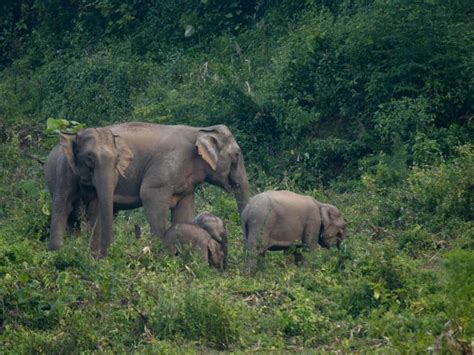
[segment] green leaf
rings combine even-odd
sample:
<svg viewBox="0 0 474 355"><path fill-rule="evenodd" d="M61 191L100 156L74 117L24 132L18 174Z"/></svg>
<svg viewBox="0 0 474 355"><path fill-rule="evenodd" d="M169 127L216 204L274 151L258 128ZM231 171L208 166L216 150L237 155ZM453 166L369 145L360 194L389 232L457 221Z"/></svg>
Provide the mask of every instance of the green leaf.
<svg viewBox="0 0 474 355"><path fill-rule="evenodd" d="M80 130L86 127L85 124L74 121L69 121L65 119L60 119L48 118L47 123L46 122L47 127L45 131L46 134L58 134L62 131L68 133L76 133Z"/></svg>
<svg viewBox="0 0 474 355"><path fill-rule="evenodd" d="M195 28L191 25L186 25L185 28L185 37L191 37L195 32Z"/></svg>
<svg viewBox="0 0 474 355"><path fill-rule="evenodd" d="M27 274L21 274L20 276L19 274L18 280L25 283L29 280L29 275Z"/></svg>
<svg viewBox="0 0 474 355"><path fill-rule="evenodd" d="M68 121L64 119L60 119L48 118L47 121L47 129L50 130L55 130L60 129L58 130L65 128L69 125L69 121Z"/></svg>
<svg viewBox="0 0 474 355"><path fill-rule="evenodd" d="M49 216L50 214L49 208L47 204L43 204L42 207L42 209L41 210L44 215Z"/></svg>

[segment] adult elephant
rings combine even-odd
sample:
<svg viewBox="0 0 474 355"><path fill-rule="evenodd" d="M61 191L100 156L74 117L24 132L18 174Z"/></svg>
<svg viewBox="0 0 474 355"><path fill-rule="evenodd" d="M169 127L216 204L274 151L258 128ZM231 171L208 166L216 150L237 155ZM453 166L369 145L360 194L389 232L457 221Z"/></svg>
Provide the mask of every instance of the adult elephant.
<svg viewBox="0 0 474 355"><path fill-rule="evenodd" d="M191 222L195 216L194 188L205 181L235 194L239 212L243 211L249 199L248 182L242 153L230 130L223 125L200 128L181 125L162 125L146 123L124 123L101 128L86 128L73 135L60 134L60 143L51 152L45 165L45 174L53 201L49 250L56 250L62 245L66 226L73 224L77 206L81 201L86 203L91 225L94 231L91 242L92 253L99 257L104 257L112 240L112 221L114 212L143 206L153 236L163 236L167 226L167 210L171 209L172 223Z"/></svg>

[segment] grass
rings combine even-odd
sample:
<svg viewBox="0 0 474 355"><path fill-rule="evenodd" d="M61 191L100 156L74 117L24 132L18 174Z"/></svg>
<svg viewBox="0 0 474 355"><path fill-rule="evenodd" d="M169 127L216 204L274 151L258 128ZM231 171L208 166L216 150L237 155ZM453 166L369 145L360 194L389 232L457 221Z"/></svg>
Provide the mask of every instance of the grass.
<svg viewBox="0 0 474 355"><path fill-rule="evenodd" d="M0 19L6 26L0 62L0 349L1 353L143 353L285 351L387 353L471 353L474 336L474 263L472 107L472 9L465 0L404 2L364 1L339 2L257 1L258 7L243 6L249 2L134 2L99 1L75 7L32 0L7 3ZM207 210L224 219L229 232L229 271L221 273L204 265L195 257L172 258L159 253L159 241L151 240L142 210L121 212L114 222L115 239L107 259L98 261L90 257L86 228L78 240L67 240L62 250L52 253L45 250L49 233L50 199L37 158L43 158L58 139L44 134L44 124L48 118L74 120L92 127L133 120L159 123L201 126L228 124L244 152L249 179L254 193L272 189L286 189L308 194L339 207L348 223L349 236L340 250L320 250L309 255L301 268L281 252L269 252L255 276L245 276L242 233L234 199L216 188L204 186L196 190L198 211ZM192 23L197 34L185 38L182 27ZM142 226L143 238L135 239L134 224Z"/></svg>
<svg viewBox="0 0 474 355"><path fill-rule="evenodd" d="M229 231L229 270L222 273L203 265L198 258L171 258L160 253L159 241L151 239L147 231L138 241L134 235L134 223L145 225L142 212L138 210L119 214L114 223L115 239L107 259L96 261L90 257L86 232L75 240L68 240L59 252L46 252L46 242L17 232L6 224L0 230L2 330L0 337L5 352L75 352L79 351L148 352L231 350L235 351L278 350L352 351L419 352L439 348L449 352L468 348L472 325L472 308L469 304L474 286L469 274L462 278L458 273L471 267L474 259L471 251L447 252L451 245L436 243L436 236L421 227L402 232L397 228L377 225L375 198L367 198L366 192L340 193L326 190L309 192L321 199L338 205L349 222L349 237L340 250L321 250L307 255L304 266L296 267L291 257L279 252L269 252L254 278L243 273L243 241L233 198L215 188L206 187L198 191L198 210L209 210L223 218Z"/></svg>

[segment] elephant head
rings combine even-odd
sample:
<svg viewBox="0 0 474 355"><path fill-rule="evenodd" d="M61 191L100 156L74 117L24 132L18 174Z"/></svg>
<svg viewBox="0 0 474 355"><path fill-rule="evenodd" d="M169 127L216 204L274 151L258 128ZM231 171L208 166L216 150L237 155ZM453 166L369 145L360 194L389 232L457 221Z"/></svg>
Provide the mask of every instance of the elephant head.
<svg viewBox="0 0 474 355"><path fill-rule="evenodd" d="M108 247L112 239L113 195L120 174L125 177L125 171L129 163L133 157L132 153L120 136L114 135L108 128L86 128L73 135L65 134L60 134L60 145L70 167L74 174L79 177L79 181L81 185L94 187L95 189L98 201L98 216L91 216L91 218L98 217L97 224L100 228L97 232L99 236L99 251L93 250L94 253L99 252L98 256L102 257L106 255Z"/></svg>
<svg viewBox="0 0 474 355"><path fill-rule="evenodd" d="M224 265L225 258L224 251L222 247L222 245L212 238L210 238L208 242L208 260L211 265L221 270L225 269L225 263Z"/></svg>
<svg viewBox="0 0 474 355"><path fill-rule="evenodd" d="M346 228L346 224L342 215L338 208L332 205L328 204L318 203L320 208L321 216L321 230L319 238L319 243L321 246L329 248L335 246L339 247L341 243L347 236Z"/></svg>
<svg viewBox="0 0 474 355"><path fill-rule="evenodd" d="M211 237L215 240L221 245L224 256L223 265L223 269L227 269L227 256L228 252L227 231L225 227L224 222L218 217L208 212L202 212L194 219L194 223L196 224L208 232Z"/></svg>
<svg viewBox="0 0 474 355"><path fill-rule="evenodd" d="M229 129L223 125L214 126L200 129L198 135L196 142L197 153L207 164L210 168L205 180L222 188L229 192L234 191L240 215L249 201L249 192L248 181L245 168L243 156L239 146Z"/></svg>

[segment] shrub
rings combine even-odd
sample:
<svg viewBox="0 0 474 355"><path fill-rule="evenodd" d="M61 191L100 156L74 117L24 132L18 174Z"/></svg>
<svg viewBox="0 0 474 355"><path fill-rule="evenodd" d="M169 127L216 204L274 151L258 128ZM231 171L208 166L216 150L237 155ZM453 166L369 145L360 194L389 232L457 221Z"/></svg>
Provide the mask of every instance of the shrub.
<svg viewBox="0 0 474 355"><path fill-rule="evenodd" d="M474 256L471 250L455 250L447 254L444 263L448 277L446 287L446 294L449 300L447 312L450 318L454 323L453 328L458 327L459 335L463 337L468 341L468 335L474 333L474 321L471 316L474 312L474 306L472 302L472 297L474 290L474 277L472 271L474 267Z"/></svg>
<svg viewBox="0 0 474 355"><path fill-rule="evenodd" d="M472 219L474 214L472 207L474 164L474 153L471 145L466 145L457 148L458 156L450 161L441 163L436 166L424 168L414 168L408 179L408 186L410 194L410 198L408 202L410 207L426 218L432 218L440 222L447 219L456 218L467 220Z"/></svg>
<svg viewBox="0 0 474 355"><path fill-rule="evenodd" d="M218 348L224 349L238 342L239 327L237 323L237 308L226 302L217 295L195 287L183 289L177 294L175 290L167 289L163 289L158 299L151 318L151 328L159 338L165 339L170 338L184 338L198 341L205 345Z"/></svg>
<svg viewBox="0 0 474 355"><path fill-rule="evenodd" d="M468 352L474 331L471 318L473 226L472 175L473 50L472 1L329 1L173 1L103 0L68 3L60 0L17 0L0 4L0 341L4 353L109 352L118 353L243 351L386 352ZM183 259L160 255L160 242L133 236L133 224L147 225L142 211L121 212L114 222L114 242L106 259L96 261L89 256L87 232L54 253L46 252L50 205L39 163L57 140L43 136L44 121L51 117L82 122L91 127L132 120L201 126L225 123L232 129L244 153L252 189L258 191L276 188L299 191L338 206L347 220L349 237L338 250L318 250L307 255L303 266L295 266L287 255L269 251L256 277L241 276L244 260L242 232L234 199L217 188L198 188L197 210L209 210L225 219L229 235L229 270L222 274L191 257Z"/></svg>

